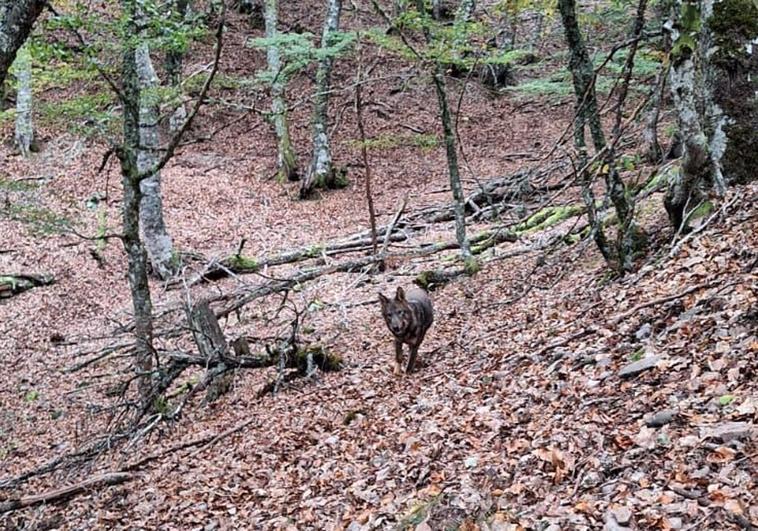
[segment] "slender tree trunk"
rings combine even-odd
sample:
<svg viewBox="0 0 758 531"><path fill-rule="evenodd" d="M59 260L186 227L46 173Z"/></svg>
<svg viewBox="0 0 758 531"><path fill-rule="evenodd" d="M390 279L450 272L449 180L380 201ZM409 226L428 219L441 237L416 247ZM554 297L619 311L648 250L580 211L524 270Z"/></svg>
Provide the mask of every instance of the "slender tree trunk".
<svg viewBox="0 0 758 531"><path fill-rule="evenodd" d="M145 245L153 272L163 280L172 276L173 247L171 238L167 232L163 216L161 188L161 172L157 172L140 181L141 196L139 218ZM137 167L140 174L144 174L156 165L159 159L160 138L158 125L159 113L157 88L159 84L151 60L148 44L143 42L137 46L135 59L140 85L139 122L140 141L137 159Z"/></svg>
<svg viewBox="0 0 758 531"><path fill-rule="evenodd" d="M649 109L644 122L645 125L642 133L645 150L644 158L648 161L655 164L659 163L663 157L663 152L658 139L658 125L665 87L668 67L662 66L656 77L655 88L649 104Z"/></svg>
<svg viewBox="0 0 758 531"><path fill-rule="evenodd" d="M327 188L334 187L336 183L335 174L332 161L328 135L328 95L330 88L330 79L334 58L327 54L319 63L316 75L316 92L313 125L313 158L307 174L300 189L300 197L304 198L309 196L314 188ZM329 0L322 35L321 46L323 50L332 44L334 33L338 31L342 5L342 0Z"/></svg>
<svg viewBox="0 0 758 531"><path fill-rule="evenodd" d="M362 84L364 81L362 77L363 58L362 53L362 48L358 49L358 71L356 76L355 95L355 104L357 120L361 145L361 152L365 170L365 187L371 232L372 246L372 254L376 255L377 251L377 236L376 217L373 199L372 189L371 170L366 143L366 136L362 111L363 107L362 100ZM360 35L359 37L359 48L360 46Z"/></svg>
<svg viewBox="0 0 758 531"><path fill-rule="evenodd" d="M277 171L279 180L297 181L299 178L297 170L297 162L295 153L290 139L285 100L285 90L286 82L281 71L281 66L279 45L274 43L267 48L267 58L269 71L273 79L271 88L272 100L272 120L277 138L278 153L277 160ZM267 38L272 39L277 36L278 14L278 0L265 0L265 33Z"/></svg>
<svg viewBox="0 0 758 531"><path fill-rule="evenodd" d="M47 2L47 0L0 0L0 86L4 83L7 74L16 57L17 52L23 45Z"/></svg>
<svg viewBox="0 0 758 531"><path fill-rule="evenodd" d="M695 63L700 59L695 39L700 31L701 17L700 7L695 3L680 1L682 24L692 24L689 28L675 24L672 39L674 43L670 73L670 83L683 149L681 170L679 176L670 183L664 202L671 223L676 232L684 228L686 208L694 209L703 197L702 185L717 171L713 166L707 137L701 122L701 115L698 108L702 103L705 90L703 72ZM679 47L676 42L682 37L687 40Z"/></svg>
<svg viewBox="0 0 758 531"><path fill-rule="evenodd" d="M471 258L470 244L466 235L464 197L460 178L454 130L452 124L442 66L437 64L434 75L434 83L437 95L444 134L449 176L454 203L455 225L456 238L461 250L462 257L466 260Z"/></svg>
<svg viewBox="0 0 758 531"><path fill-rule="evenodd" d="M184 53L176 49L169 49L165 58L164 65L168 81L171 87L179 93L182 77ZM174 111L169 119L170 132L176 132L181 128L187 116L186 106L181 102ZM190 7L190 0L174 0L172 4L175 15L179 20L184 20Z"/></svg>
<svg viewBox="0 0 758 531"><path fill-rule="evenodd" d="M465 217L465 199L462 187L457 156L457 148L452 120L448 100L443 65L438 62L434 65L433 79L439 107L445 142L449 176L453 198L453 206L455 222L456 239L461 250L461 256L467 262L472 259L469 241L466 234ZM473 11L473 2L466 0L462 0L459 10L460 16L466 16L469 6ZM416 8L421 13L425 12L424 0L416 0ZM427 44L431 43L431 33L426 29L424 33Z"/></svg>
<svg viewBox="0 0 758 531"><path fill-rule="evenodd" d="M16 107L17 111L15 127L15 137L16 143L23 157L29 157L34 139L34 133L32 119L32 59L28 46L24 46L18 50L14 67L18 83L17 86L17 96Z"/></svg>
<svg viewBox="0 0 758 531"><path fill-rule="evenodd" d="M618 217L618 232L616 248L619 272L624 273L632 270L634 258L643 239L643 233L639 227L634 221L634 212L635 206L633 197L627 193L627 189L616 168L616 155L615 148L618 144L623 133L622 128L623 111L632 77L635 58L640 37L644 28L647 0L639 0L637 11L630 37L633 41L629 48L627 57L622 71L622 80L619 86L615 114L615 119L612 132L613 140L606 151L605 162L609 169L609 173L606 183Z"/></svg>
<svg viewBox="0 0 758 531"><path fill-rule="evenodd" d="M123 240L128 260L128 276L132 298L135 320L136 352L135 369L139 375L138 380L138 389L144 407L148 407L147 401L152 397L152 376L154 355L153 340L152 304L147 275L147 256L141 241L139 231L139 214L142 195L140 187L140 173L138 167L140 136L140 110L141 92L137 61L137 47L132 37L138 33L136 0L121 0L123 9L127 18L127 24L124 41L122 75L124 141L120 156L124 197L123 202Z"/></svg>
<svg viewBox="0 0 758 531"><path fill-rule="evenodd" d="M570 54L569 67L572 73L575 96L577 100L575 126L575 145L580 152L584 148L584 124L589 126L595 152L605 150L606 142L596 100L594 70L585 46L577 18L575 0L559 0L558 5ZM615 251L610 248L597 220L593 230L595 234L595 240L609 265L622 273L630 267L634 251L634 239L626 232L636 230L632 220L634 209L628 197L626 186L615 167L614 151L610 148L603 158L603 174L607 191L616 211L619 225L619 236ZM591 179L582 175L582 181L588 190L583 193L585 200L591 198ZM587 204L588 212L593 213L595 208ZM624 92L619 104L623 106ZM638 9L638 18L635 23L640 22ZM641 8L644 15L644 3Z"/></svg>
<svg viewBox="0 0 758 531"><path fill-rule="evenodd" d="M600 127L594 88L594 72L581 35L576 16L574 0L559 0L558 4L570 53L569 67L571 71L576 101L574 121L574 144L578 154L578 166L582 172L579 178L582 185L582 196L588 211L588 219L595 242L607 263L613 262L613 256L596 209L596 202L593 190L592 174L585 168L588 158L585 137L585 128L590 117L595 117L596 123L593 128L593 141L602 147L606 143Z"/></svg>

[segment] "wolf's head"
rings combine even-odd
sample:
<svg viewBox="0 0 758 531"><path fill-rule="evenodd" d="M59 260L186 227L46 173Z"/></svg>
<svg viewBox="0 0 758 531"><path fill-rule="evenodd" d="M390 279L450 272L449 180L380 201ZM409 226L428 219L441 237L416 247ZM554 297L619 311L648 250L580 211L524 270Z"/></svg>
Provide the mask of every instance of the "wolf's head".
<svg viewBox="0 0 758 531"><path fill-rule="evenodd" d="M396 336L402 336L411 327L413 319L413 315L410 307L406 299L403 288L398 286L394 300L389 298L380 293L379 297L381 304L382 314L391 332Z"/></svg>

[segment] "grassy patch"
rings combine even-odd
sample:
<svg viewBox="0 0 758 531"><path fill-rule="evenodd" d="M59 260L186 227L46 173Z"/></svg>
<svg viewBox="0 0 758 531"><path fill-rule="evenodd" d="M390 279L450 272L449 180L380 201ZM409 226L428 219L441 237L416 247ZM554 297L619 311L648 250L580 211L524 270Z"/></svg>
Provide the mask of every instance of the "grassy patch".
<svg viewBox="0 0 758 531"><path fill-rule="evenodd" d="M61 233L65 232L72 226L72 222L68 219L59 215L47 208L21 204L17 203L11 203L0 209L0 215L4 216L11 220L19 222L27 226L33 235L41 236Z"/></svg>
<svg viewBox="0 0 758 531"><path fill-rule="evenodd" d="M84 94L65 101L53 102L41 102L38 106L41 121L47 124L66 127L73 132L86 134L91 132L95 129L106 129L116 116L109 110L114 102L114 96L109 92L98 92L91 94Z"/></svg>
<svg viewBox="0 0 758 531"><path fill-rule="evenodd" d="M39 185L36 181L22 180L16 180L0 177L0 190L7 192L29 192L38 189Z"/></svg>
<svg viewBox="0 0 758 531"><path fill-rule="evenodd" d="M384 134L372 138L366 139L365 144L366 148L370 150L389 150L401 147L415 147L425 151L430 151L436 148L440 145L440 141L437 135L433 134L425 134L403 135ZM361 147L362 142L359 140L353 140L348 142L353 147Z"/></svg>

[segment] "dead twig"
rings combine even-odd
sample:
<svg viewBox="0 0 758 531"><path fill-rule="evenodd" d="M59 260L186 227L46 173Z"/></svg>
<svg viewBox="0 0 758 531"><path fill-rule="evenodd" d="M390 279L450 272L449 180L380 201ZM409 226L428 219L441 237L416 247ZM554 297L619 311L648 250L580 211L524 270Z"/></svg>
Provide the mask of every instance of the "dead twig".
<svg viewBox="0 0 758 531"><path fill-rule="evenodd" d="M60 501L101 485L114 485L122 483L133 478L131 474L124 472L112 472L95 476L76 484L60 488L40 494L32 495L0 502L0 514L35 505Z"/></svg>
<svg viewBox="0 0 758 531"><path fill-rule="evenodd" d="M708 282L695 285L679 293L655 299L638 305L627 311L623 312L610 320L609 324L616 326L625 319L633 315L642 309L662 304L685 297L690 294L700 290L712 287L717 284L714 282Z"/></svg>

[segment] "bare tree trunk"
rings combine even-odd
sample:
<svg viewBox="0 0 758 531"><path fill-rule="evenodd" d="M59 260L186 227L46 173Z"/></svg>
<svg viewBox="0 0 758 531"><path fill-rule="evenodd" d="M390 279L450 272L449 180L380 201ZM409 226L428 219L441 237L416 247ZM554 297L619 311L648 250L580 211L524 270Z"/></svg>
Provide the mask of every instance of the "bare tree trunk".
<svg viewBox="0 0 758 531"><path fill-rule="evenodd" d="M438 62L434 65L433 81L437 96L445 142L449 176L453 198L453 206L455 222L456 239L460 248L462 257L466 262L472 259L470 243L466 235L464 196L460 176L457 154L457 147L447 95L443 65ZM462 0L459 9L458 14L462 17L470 16L469 9L473 10L474 4L473 0ZM425 12L424 0L416 0L417 10L421 13ZM423 32L427 43L431 43L431 35L428 29Z"/></svg>
<svg viewBox="0 0 758 531"><path fill-rule="evenodd" d="M279 44L272 43L267 47L267 58L269 71L273 79L271 88L272 100L272 121L276 132L278 149L277 162L278 177L280 180L297 181L299 178L297 170L297 159L290 139L285 100L285 88L286 82L281 71ZM265 34L268 39L274 39L278 32L277 28L278 22L278 0L265 0L264 12L265 20Z"/></svg>
<svg viewBox="0 0 758 531"><path fill-rule="evenodd" d="M46 4L48 0L0 0L0 86L4 83L7 74L16 57L17 51L22 47L31 31L33 26Z"/></svg>
<svg viewBox="0 0 758 531"><path fill-rule="evenodd" d="M580 153L580 160L587 161L584 137L584 127L588 124L596 153L606 149L606 141L598 110L595 88L595 74L578 24L575 0L559 0L558 4L565 32L565 37L570 50L569 68L571 69L576 102L575 135L575 145ZM630 237L630 233L636 230L633 221L634 209L627 192L626 186L615 167L615 160L613 149L608 149L603 159L603 173L607 192L615 209L619 226L619 235L615 249L610 248L596 216L593 224L594 205L587 204L588 211L596 242L607 263L621 274L631 266L631 260L634 253L635 237ZM585 201L595 201L591 190L592 182L588 176L582 176ZM635 33L642 30L636 25L644 21L644 1L638 10L638 17L635 21ZM619 105L623 105L626 90L622 90L622 97L619 101Z"/></svg>
<svg viewBox="0 0 758 531"><path fill-rule="evenodd" d="M647 115L645 119L645 125L642 133L645 150L645 159L650 162L657 164L663 159L663 152L658 139L658 124L663 98L663 91L665 90L666 78L668 71L667 67L662 66L656 77L654 92L651 98Z"/></svg>
<svg viewBox="0 0 758 531"><path fill-rule="evenodd" d="M355 95L355 106L361 146L361 152L365 170L365 187L371 232L372 242L372 254L376 255L377 251L377 237L376 218L371 183L371 171L366 143L366 134L363 120L362 87L363 80L362 77L363 62L362 48L359 48L357 61L358 65L358 71L356 76Z"/></svg>
<svg viewBox="0 0 758 531"><path fill-rule="evenodd" d="M589 224L594 241L607 263L611 263L613 259L612 253L596 210L596 202L593 190L592 174L585 168L588 158L585 137L585 130L589 116L597 116L597 107L594 90L589 90L594 81L594 73L580 33L573 0L559 0L559 7L571 55L569 64L572 76L576 100L574 122L574 143L578 156L577 166L583 171L579 177L582 187L582 197L587 208Z"/></svg>
<svg viewBox="0 0 758 531"><path fill-rule="evenodd" d="M147 256L141 241L139 231L139 215L142 196L138 163L140 139L140 113L141 91L137 62L137 46L133 38L138 32L136 0L121 0L127 23L123 46L122 85L123 100L124 142L120 155L124 197L123 202L123 240L128 260L128 276L133 304L135 323L136 349L135 369L138 374L138 391L144 407L150 406L147 402L152 396L152 376L154 355L153 340L152 304L147 275Z"/></svg>
<svg viewBox="0 0 758 531"><path fill-rule="evenodd" d="M179 92L182 78L182 73L184 52L176 49L169 49L166 54L164 65L168 81L172 88ZM176 132L181 128L187 116L186 106L181 101L169 119L170 132ZM190 7L191 0L174 0L172 3L174 14L179 20L184 20Z"/></svg>
<svg viewBox="0 0 758 531"><path fill-rule="evenodd" d="M34 133L32 119L32 59L28 46L24 46L18 50L14 67L18 83L17 86L17 95L16 106L17 112L15 126L15 137L16 143L23 157L29 157L34 139Z"/></svg>
<svg viewBox="0 0 758 531"><path fill-rule="evenodd" d="M330 88L330 79L334 58L328 53L319 63L316 75L316 92L313 125L313 158L300 190L300 197L305 198L309 196L314 188L330 188L335 186L336 180L331 155L328 134L328 95ZM333 42L333 34L338 31L342 5L342 0L329 0L326 17L324 23L321 44L322 49L328 48Z"/></svg>
<svg viewBox="0 0 758 531"><path fill-rule="evenodd" d="M466 260L471 258L470 244L466 235L464 197L460 177L455 136L452 124L442 66L438 64L434 74L434 83L437 95L444 134L449 176L454 203L455 225L456 238L461 250L461 256Z"/></svg>
<svg viewBox="0 0 758 531"><path fill-rule="evenodd" d="M145 245L153 272L163 280L173 275L173 248L171 238L167 232L163 216L161 188L161 172L159 171L140 181L141 196L139 218ZM151 60L148 44L143 42L137 46L135 59L140 85L139 118L139 128L140 140L137 158L137 167L140 175L149 171L158 163L160 142L158 125L159 115L157 88L159 84Z"/></svg>

